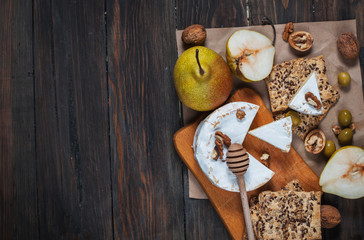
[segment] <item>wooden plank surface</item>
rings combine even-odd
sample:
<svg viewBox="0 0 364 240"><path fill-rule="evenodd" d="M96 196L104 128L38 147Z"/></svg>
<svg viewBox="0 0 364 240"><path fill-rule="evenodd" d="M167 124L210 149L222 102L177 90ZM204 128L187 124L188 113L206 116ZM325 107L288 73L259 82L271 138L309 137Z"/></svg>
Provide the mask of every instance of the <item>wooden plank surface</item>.
<svg viewBox="0 0 364 240"><path fill-rule="evenodd" d="M181 30L192 24L200 24L206 27L229 27L246 26L248 25L246 1L237 0L229 1L214 0L192 1L177 0L176 3L176 11L177 29ZM187 239L226 239L230 238L229 234L223 224L219 216L214 210L208 200L193 200L189 198L188 183L188 170L186 166L183 167L185 212L186 236ZM208 225L203 219L208 219Z"/></svg>
<svg viewBox="0 0 364 240"><path fill-rule="evenodd" d="M16 1L6 0L0 2L0 117L0 235L0 239L38 239L37 202L36 165L34 125L34 103L33 80L32 29L32 6L31 1Z"/></svg>
<svg viewBox="0 0 364 240"><path fill-rule="evenodd" d="M206 175L202 171L197 161L195 160L192 146L196 129L201 119L177 131L174 137L174 142L176 149L180 156L201 185L215 209L224 223L233 239L242 239L245 232L243 210L241 206L241 199L239 193L226 191L213 185ZM321 191L318 182L318 177L302 159L298 153L292 148L287 154L271 145L247 133L243 145L249 153L257 159L264 153L267 153L271 156L269 162L269 167L275 174L271 180L262 187L247 193L248 197L254 196L258 196L260 192L268 190L275 191L279 190L292 180L298 179L306 191ZM250 129L254 129L274 121L270 111L268 110L260 96L250 88L242 88L235 91L233 95L229 98L228 102L233 102L240 101L252 103L258 105L259 109L251 125Z"/></svg>
<svg viewBox="0 0 364 240"><path fill-rule="evenodd" d="M177 57L175 44L174 6L172 1L132 1L111 0L107 1L108 69L110 104L110 139L112 162L113 211L114 215L115 239L185 239L182 170L182 163L176 154L173 146L172 137L175 131L180 127L178 98L175 93L172 77L173 67Z"/></svg>
<svg viewBox="0 0 364 240"><path fill-rule="evenodd" d="M314 21L339 20L351 19L356 18L357 22L358 37L361 47L361 52L360 56L362 73L363 72L364 54L363 46L364 46L363 38L364 34L362 30L364 25L364 5L363 1L322 1L318 0L312 1L301 1L279 0L268 1L258 0L248 0L248 10L249 19L244 21L241 26L248 24L253 25L259 25L263 16L267 16L275 23L297 22ZM332 204L340 209L348 209L349 212L344 211L344 216L345 222L333 230L323 230L323 239L359 239L364 238L364 228L359 226L364 226L363 218L358 212L363 212L364 204L364 200L346 200L341 198L325 194L323 200ZM224 21L216 18L214 13L209 6L215 6L220 4L213 1L200 1L194 5L181 1L177 3L177 29L183 29L192 24L198 23L208 27L221 27L218 25L213 25L215 21ZM200 223L201 216L209 219L209 222L215 226L219 220L214 218L213 210L207 207L203 201L192 200L188 199L188 192L186 192L186 226L199 226L199 230L206 234L211 234L212 239L222 239L224 234L220 235L220 229L207 227ZM224 10L230 12L232 16L237 12L236 5L228 2L224 2ZM202 235L187 232L187 236L191 239L195 239ZM206 13L210 13L210 17L206 17ZM277 37L281 37L281 33L277 33ZM236 22L234 26L240 26ZM184 182L188 184L188 179ZM349 218L354 215L354 218ZM186 171L184 173L186 178ZM223 25L228 26L229 24Z"/></svg>
<svg viewBox="0 0 364 240"><path fill-rule="evenodd" d="M364 5L364 1L320 1L316 0L312 2L306 1L281 1L278 0L274 1L250 1L252 5L251 11L253 20L258 18L254 16L260 16L264 15L272 19L273 23L285 23L289 21L297 22L306 21L321 21L336 20L357 19L357 24L358 38L361 48L361 68L363 74L364 60L364 33L362 30L364 27L364 12L363 14ZM364 220L360 213L364 212L364 199L354 200L349 200L328 194L323 194L323 203L331 204L340 209L342 216L342 223L337 227L333 229L323 229L323 239L360 239L364 238ZM277 33L277 37L281 37L281 33Z"/></svg>
<svg viewBox="0 0 364 240"><path fill-rule="evenodd" d="M345 199L329 194L325 194L323 200L328 203L338 207L341 211L342 217L342 222L339 226L332 230L325 230L322 236L326 239L364 239L364 220L361 213L364 213L364 199L351 200ZM329 2L319 1L315 1L316 21L355 19L357 20L357 26L358 38L361 48L360 55L362 75L362 79L364 79L363 71L364 67L364 11L364 1L335 1ZM364 89L364 83L363 85L363 91Z"/></svg>
<svg viewBox="0 0 364 240"><path fill-rule="evenodd" d="M34 5L34 41L35 91L36 143L38 178L38 195L40 234L40 239L112 239L112 209L108 128L108 117L106 67L106 37L104 23L104 1L47 1L35 0Z"/></svg>
<svg viewBox="0 0 364 240"><path fill-rule="evenodd" d="M172 80L173 67L177 58L175 32L197 22L207 27L233 27L260 24L261 16L267 16L276 23L332 20L357 19L358 37L362 48L360 56L363 72L364 52L364 0L351 1L235 0L230 1L214 0L143 1L121 0L87 1L4 0L0 2L0 225L0 239L230 239L226 229L208 200L193 200L188 198L187 169L175 152L172 140L173 133L181 127L179 104ZM324 200L344 210L343 223L337 229L324 231L323 239L364 239L363 200L346 200L333 196L325 195Z"/></svg>

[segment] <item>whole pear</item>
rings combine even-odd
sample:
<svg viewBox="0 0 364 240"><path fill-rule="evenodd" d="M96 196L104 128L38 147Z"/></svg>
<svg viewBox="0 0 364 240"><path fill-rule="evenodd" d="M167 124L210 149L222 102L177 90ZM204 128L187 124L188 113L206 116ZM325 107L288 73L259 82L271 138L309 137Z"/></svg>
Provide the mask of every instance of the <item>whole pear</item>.
<svg viewBox="0 0 364 240"><path fill-rule="evenodd" d="M216 108L226 101L233 87L233 80L232 75L228 66L222 57L217 53L212 50L202 46L198 46L190 48L181 54L176 63L174 69L174 82L177 93L182 103L192 109L199 111L209 111Z"/></svg>

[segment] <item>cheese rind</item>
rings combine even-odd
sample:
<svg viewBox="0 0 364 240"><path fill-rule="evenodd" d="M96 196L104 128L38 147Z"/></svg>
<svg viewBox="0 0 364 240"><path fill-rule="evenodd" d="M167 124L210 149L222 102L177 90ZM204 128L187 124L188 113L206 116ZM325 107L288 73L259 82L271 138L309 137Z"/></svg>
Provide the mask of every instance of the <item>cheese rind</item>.
<svg viewBox="0 0 364 240"><path fill-rule="evenodd" d="M280 149L284 152L289 152L291 146L292 140L292 121L291 117L287 117L267 124L250 131L248 133Z"/></svg>
<svg viewBox="0 0 364 240"><path fill-rule="evenodd" d="M299 89L295 94L292 99L289 103L288 106L292 109L305 114L317 116L323 114L323 108L319 90L318 86L315 72L312 72L307 78L305 81ZM307 102L305 96L307 92L310 92L319 100L321 104L321 108L317 109L312 105Z"/></svg>
<svg viewBox="0 0 364 240"><path fill-rule="evenodd" d="M239 188L236 176L228 169L226 162L219 160L213 160L212 157L215 145L215 132L220 131L231 139L231 143L237 143L242 144L259 108L257 105L244 102L232 102L216 110L203 120L196 129L193 145L194 155L202 170L212 183L217 186L228 191L239 192ZM250 160L249 167L244 176L247 191L253 190L261 186L270 180L274 174L271 170L267 168L257 160L253 156L249 154ZM236 114L237 110L243 110L246 114L244 118L242 119L237 118ZM224 154L223 159L226 159L227 148L224 146Z"/></svg>

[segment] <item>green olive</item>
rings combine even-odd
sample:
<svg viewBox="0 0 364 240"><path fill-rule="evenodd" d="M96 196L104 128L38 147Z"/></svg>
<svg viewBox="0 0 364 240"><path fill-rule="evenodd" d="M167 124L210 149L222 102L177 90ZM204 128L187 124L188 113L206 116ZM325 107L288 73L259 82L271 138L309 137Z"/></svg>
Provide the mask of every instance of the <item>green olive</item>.
<svg viewBox="0 0 364 240"><path fill-rule="evenodd" d="M330 140L326 141L326 142L324 150L324 155L328 158L336 151L336 147L334 142Z"/></svg>
<svg viewBox="0 0 364 240"><path fill-rule="evenodd" d="M300 117L298 113L294 111L288 111L285 116L287 117L290 116L292 120L292 126L295 127L299 125L301 121Z"/></svg>
<svg viewBox="0 0 364 240"><path fill-rule="evenodd" d="M344 127L348 127L350 124L352 120L352 116L350 111L345 109L340 111L338 116L339 124Z"/></svg>
<svg viewBox="0 0 364 240"><path fill-rule="evenodd" d="M351 77L350 77L349 73L345 72L342 72L338 74L338 80L339 84L343 87L345 87L349 86L351 81Z"/></svg>
<svg viewBox="0 0 364 240"><path fill-rule="evenodd" d="M353 136L353 132L350 128L346 128L344 129L339 133L338 138L340 144L343 145L347 145L351 144L351 143Z"/></svg>

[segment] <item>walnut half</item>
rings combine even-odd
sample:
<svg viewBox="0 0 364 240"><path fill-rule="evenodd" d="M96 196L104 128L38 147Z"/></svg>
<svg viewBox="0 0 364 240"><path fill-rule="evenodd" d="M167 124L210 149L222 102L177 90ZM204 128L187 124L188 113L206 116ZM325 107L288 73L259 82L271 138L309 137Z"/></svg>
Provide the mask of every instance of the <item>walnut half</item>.
<svg viewBox="0 0 364 240"><path fill-rule="evenodd" d="M307 103L311 105L317 109L321 109L322 105L321 103L315 95L311 92L307 92L305 95L305 99L307 102Z"/></svg>
<svg viewBox="0 0 364 240"><path fill-rule="evenodd" d="M222 159L224 162L225 160L221 158L223 158L223 148L224 144L227 148L231 145L231 140L228 136L224 134L220 131L216 131L218 132L215 132L215 145L214 150L211 157L215 160Z"/></svg>
<svg viewBox="0 0 364 240"><path fill-rule="evenodd" d="M290 22L286 24L284 31L282 35L282 39L286 42L288 41L289 36L293 31L293 24L294 23Z"/></svg>
<svg viewBox="0 0 364 240"><path fill-rule="evenodd" d="M238 109L236 113L236 117L240 120L245 119L243 118L247 115L246 114L242 109Z"/></svg>
<svg viewBox="0 0 364 240"><path fill-rule="evenodd" d="M306 137L304 143L306 151L311 152L309 153L317 154L321 152L324 149L326 141L326 137L322 131L318 129L314 129L316 130L312 130Z"/></svg>
<svg viewBox="0 0 364 240"><path fill-rule="evenodd" d="M291 47L300 52L304 52L309 50L312 47L313 43L313 38L311 34L307 32L303 31L298 31L290 34L288 40Z"/></svg>

